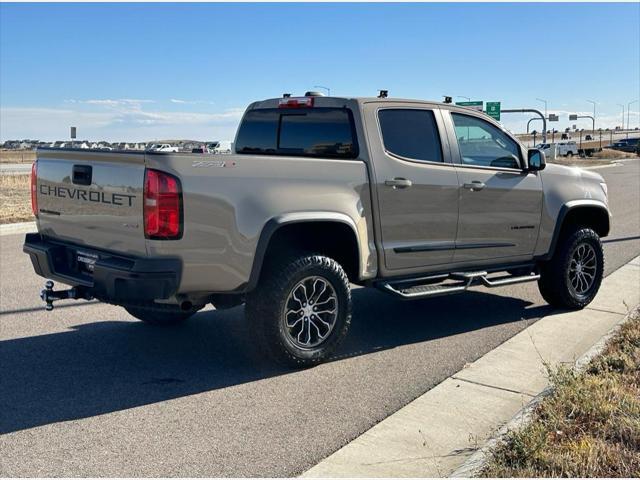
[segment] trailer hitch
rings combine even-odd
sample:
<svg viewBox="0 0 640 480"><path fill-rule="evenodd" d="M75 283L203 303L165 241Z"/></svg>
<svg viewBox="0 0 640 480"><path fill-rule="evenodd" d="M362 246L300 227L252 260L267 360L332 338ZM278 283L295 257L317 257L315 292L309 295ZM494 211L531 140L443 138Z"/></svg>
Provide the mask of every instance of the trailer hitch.
<svg viewBox="0 0 640 480"><path fill-rule="evenodd" d="M75 287L65 290L53 291L54 281L48 280L45 284L45 288L41 291L40 298L46 303L45 307L46 311L52 311L54 307L52 302L65 299L82 299L91 300L93 297L86 290L81 287Z"/></svg>

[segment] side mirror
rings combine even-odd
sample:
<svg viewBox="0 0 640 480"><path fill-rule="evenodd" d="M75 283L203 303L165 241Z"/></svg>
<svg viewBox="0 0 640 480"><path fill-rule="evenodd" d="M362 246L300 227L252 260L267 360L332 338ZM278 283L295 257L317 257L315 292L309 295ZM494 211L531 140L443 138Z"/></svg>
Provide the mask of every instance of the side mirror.
<svg viewBox="0 0 640 480"><path fill-rule="evenodd" d="M535 149L528 149L528 171L538 171L542 170L546 167L546 163L545 154L541 150Z"/></svg>

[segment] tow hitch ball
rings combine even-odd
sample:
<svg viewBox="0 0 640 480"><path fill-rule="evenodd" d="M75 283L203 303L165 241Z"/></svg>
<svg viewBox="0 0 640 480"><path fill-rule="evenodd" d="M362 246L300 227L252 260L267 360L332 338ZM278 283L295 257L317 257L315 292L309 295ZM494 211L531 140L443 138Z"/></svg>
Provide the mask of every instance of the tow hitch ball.
<svg viewBox="0 0 640 480"><path fill-rule="evenodd" d="M45 288L41 291L40 298L46 303L45 307L46 311L52 311L54 307L53 302L58 300L69 299L91 299L92 297L79 287L75 287L65 290L53 291L54 281L48 280L45 284Z"/></svg>

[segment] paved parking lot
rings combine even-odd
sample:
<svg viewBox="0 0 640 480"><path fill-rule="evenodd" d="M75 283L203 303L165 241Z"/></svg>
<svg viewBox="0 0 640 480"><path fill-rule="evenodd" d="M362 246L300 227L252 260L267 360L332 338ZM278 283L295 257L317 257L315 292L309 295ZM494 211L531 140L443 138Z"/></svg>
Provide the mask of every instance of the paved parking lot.
<svg viewBox="0 0 640 480"><path fill-rule="evenodd" d="M464 295L403 303L381 292L359 289L354 292L355 308L352 333L334 361L306 371L290 372L268 365L255 354L252 333L244 321L242 307L222 312L207 309L177 328L153 328L135 320L120 308L93 303L69 302L46 314L37 296L43 281L33 273L27 256L21 253L22 235L0 236L1 285L0 290L0 452L0 476L291 476L301 473L385 417L518 332L549 310L532 284L489 291L481 288ZM607 179L614 220L612 234L605 243L608 273L640 254L640 162L632 159L619 166L597 170Z"/></svg>

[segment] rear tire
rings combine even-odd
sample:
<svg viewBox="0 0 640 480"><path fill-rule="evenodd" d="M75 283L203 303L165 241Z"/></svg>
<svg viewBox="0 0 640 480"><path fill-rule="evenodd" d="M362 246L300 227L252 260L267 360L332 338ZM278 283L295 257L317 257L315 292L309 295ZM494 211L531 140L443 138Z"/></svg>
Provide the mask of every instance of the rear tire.
<svg viewBox="0 0 640 480"><path fill-rule="evenodd" d="M541 266L541 277L538 283L540 292L545 300L551 305L558 308L581 309L590 303L596 295L602 282L604 267L604 255L600 239L596 232L588 228L570 230L561 238L552 258Z"/></svg>
<svg viewBox="0 0 640 480"><path fill-rule="evenodd" d="M185 311L174 305L163 305L154 303L149 305L128 305L124 307L127 312L134 317L150 325L165 326L175 325L183 322L195 314L200 308L195 308Z"/></svg>
<svg viewBox="0 0 640 480"><path fill-rule="evenodd" d="M274 262L267 266L256 289L247 296L245 311L248 320L263 351L279 364L295 368L303 368L312 366L328 360L346 336L350 325L352 304L349 280L343 269L335 260L321 255L303 254Z"/></svg>

